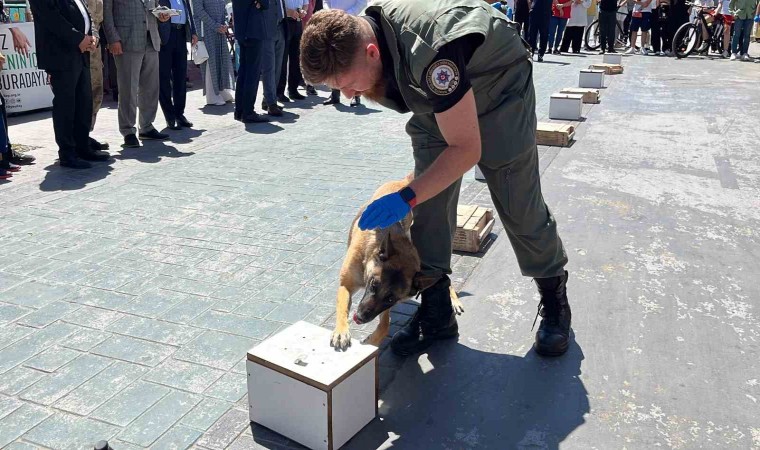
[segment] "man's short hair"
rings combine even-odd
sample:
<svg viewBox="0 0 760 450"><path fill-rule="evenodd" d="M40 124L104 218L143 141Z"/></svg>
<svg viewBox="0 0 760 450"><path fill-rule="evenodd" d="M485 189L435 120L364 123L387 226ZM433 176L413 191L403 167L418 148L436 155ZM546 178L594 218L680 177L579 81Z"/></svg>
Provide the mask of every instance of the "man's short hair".
<svg viewBox="0 0 760 450"><path fill-rule="evenodd" d="M300 61L302 74L307 81L312 84L318 84L349 69L363 41L362 31L357 17L351 15L341 10L322 10L313 15L303 33L300 45Z"/></svg>

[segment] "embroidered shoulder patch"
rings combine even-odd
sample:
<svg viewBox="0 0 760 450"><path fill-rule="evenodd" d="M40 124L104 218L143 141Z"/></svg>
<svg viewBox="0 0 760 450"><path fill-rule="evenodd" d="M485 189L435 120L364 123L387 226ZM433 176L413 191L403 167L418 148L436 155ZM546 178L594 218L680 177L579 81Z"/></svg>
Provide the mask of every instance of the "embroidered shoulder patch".
<svg viewBox="0 0 760 450"><path fill-rule="evenodd" d="M450 60L445 59L437 61L430 65L426 75L426 79L428 86L433 93L437 95L444 96L453 92L459 84L460 80L460 75L457 66Z"/></svg>

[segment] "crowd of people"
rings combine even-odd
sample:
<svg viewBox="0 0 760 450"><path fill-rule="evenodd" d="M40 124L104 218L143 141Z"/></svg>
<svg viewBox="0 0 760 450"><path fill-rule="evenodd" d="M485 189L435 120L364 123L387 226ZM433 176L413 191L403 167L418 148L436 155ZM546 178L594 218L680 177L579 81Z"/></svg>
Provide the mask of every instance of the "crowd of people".
<svg viewBox="0 0 760 450"><path fill-rule="evenodd" d="M304 27L316 10L339 9L358 15L366 6L366 0L232 0L231 5L222 0L152 0L128 2L109 0L29 0L35 27L38 67L47 72L54 97L52 114L60 166L78 169L90 168L93 161L109 161L108 146L91 137L104 92L104 70L116 82L113 90L118 103L118 126L123 139L122 147L140 147L143 140L169 140L171 135L156 130L154 123L159 106L170 131L194 126L185 116L189 43L200 66L206 103L217 106L235 102L234 118L244 123L268 122L268 116L282 116L286 104L301 100L317 93L314 87L305 83L299 63L300 42ZM514 20L540 63L546 54L581 53L587 26L598 19L601 53L612 52L670 55L675 31L702 7L714 10L728 24L723 39L723 57L748 60L749 37L754 23L760 21L759 0L699 0L696 7L687 0L500 0L492 5ZM8 178L23 165L33 163L34 157L13 152L9 140L4 105L0 129L0 179ZM263 86L262 114L256 113L254 105L260 81ZM339 90L333 90L324 105L341 103ZM351 106L360 105L360 97L351 98ZM615 46L628 41L627 50Z"/></svg>

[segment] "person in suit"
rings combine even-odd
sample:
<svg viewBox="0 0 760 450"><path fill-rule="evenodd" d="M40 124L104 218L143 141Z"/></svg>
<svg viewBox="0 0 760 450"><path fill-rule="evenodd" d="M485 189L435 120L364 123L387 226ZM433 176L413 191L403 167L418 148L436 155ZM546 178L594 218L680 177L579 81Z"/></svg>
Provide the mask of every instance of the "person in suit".
<svg viewBox="0 0 760 450"><path fill-rule="evenodd" d="M90 149L89 134L92 117L92 98L90 72L90 57L89 53L97 49L98 38L97 31L93 29L91 17L83 0L30 0L30 6L35 19L35 34L38 67L48 72L53 93L53 127L59 155L60 166L78 169L85 169L91 167L89 161L103 161L111 158L107 153Z"/></svg>
<svg viewBox="0 0 760 450"><path fill-rule="evenodd" d="M283 0L285 7L287 38L287 42L282 64L281 74L278 83L278 100L284 103L288 103L294 100L304 100L306 97L298 92L298 87L302 84L303 80L299 64L300 46L300 42L303 31L303 18L307 16L308 0ZM285 95L286 85L289 94Z"/></svg>
<svg viewBox="0 0 760 450"><path fill-rule="evenodd" d="M269 122L267 118L257 114L254 110L254 104L257 94L261 71L261 64L262 48L265 40L269 39L263 13L269 8L269 0L232 0L235 29L235 34L240 46L240 66L237 77L235 97L235 119L247 123Z"/></svg>
<svg viewBox="0 0 760 450"><path fill-rule="evenodd" d="M194 125L185 118L184 113L186 103L187 49L186 43L196 44L198 39L191 9L188 0L159 0L159 4L175 10L180 11L180 15L172 17L169 21L159 23L159 32L161 40L161 48L159 54L159 69L160 87L159 102L167 123L168 128L175 130L185 127L189 128Z"/></svg>
<svg viewBox="0 0 760 450"><path fill-rule="evenodd" d="M157 18L150 11L157 6L155 0L104 0L104 30L110 45L110 50L114 57L117 70L118 98L118 120L120 133L124 136L124 147L139 147L141 143L137 140L135 125L137 111L139 107L139 138L145 140L167 140L169 136L156 130L153 125L158 107L159 87L159 69L158 52L160 48L160 41ZM165 22L169 20L169 16L163 13L158 20Z"/></svg>
<svg viewBox="0 0 760 450"><path fill-rule="evenodd" d="M264 41L262 49L261 75L264 89L264 99L261 107L271 116L282 116L283 112L281 107L277 103L277 85L282 69L282 61L287 41L287 25L285 21L286 14L284 0L270 0L270 8L264 11L264 20L269 38Z"/></svg>

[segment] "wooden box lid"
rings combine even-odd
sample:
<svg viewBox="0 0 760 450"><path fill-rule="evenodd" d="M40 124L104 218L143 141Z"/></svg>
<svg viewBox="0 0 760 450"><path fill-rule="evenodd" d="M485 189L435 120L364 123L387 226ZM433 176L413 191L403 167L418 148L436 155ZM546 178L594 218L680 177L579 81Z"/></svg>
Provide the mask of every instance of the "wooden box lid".
<svg viewBox="0 0 760 450"><path fill-rule="evenodd" d="M330 344L331 331L303 321L299 321L271 337L248 351L247 359L325 391L329 390L377 355L378 348L371 345L364 345L352 339L352 345L345 351L336 351Z"/></svg>

